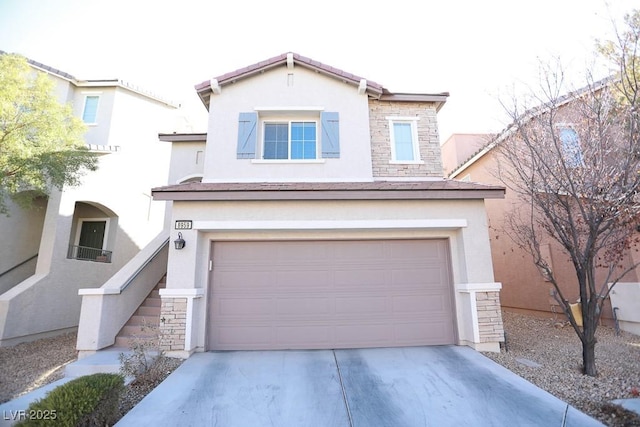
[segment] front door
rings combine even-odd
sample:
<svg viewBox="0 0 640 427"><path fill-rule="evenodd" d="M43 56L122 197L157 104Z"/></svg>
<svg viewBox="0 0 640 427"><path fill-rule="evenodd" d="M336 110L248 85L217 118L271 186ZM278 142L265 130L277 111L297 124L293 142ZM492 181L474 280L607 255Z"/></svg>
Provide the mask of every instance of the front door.
<svg viewBox="0 0 640 427"><path fill-rule="evenodd" d="M106 221L83 221L82 223L80 236L78 246L79 244L78 253L78 259L88 259L95 260L97 256L101 255L103 247L104 237L106 226Z"/></svg>

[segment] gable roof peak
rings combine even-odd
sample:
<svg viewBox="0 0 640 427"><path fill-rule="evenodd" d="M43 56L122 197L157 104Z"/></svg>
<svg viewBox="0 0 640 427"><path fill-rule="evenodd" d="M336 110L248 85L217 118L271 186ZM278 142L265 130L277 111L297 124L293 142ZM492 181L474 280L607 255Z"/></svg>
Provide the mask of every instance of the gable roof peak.
<svg viewBox="0 0 640 427"><path fill-rule="evenodd" d="M362 81L366 81L366 92L373 96L378 97L384 92L388 92L380 84L304 56L294 52L289 51L267 59L230 72L220 75L211 79L194 86L203 103L208 107L210 97L212 93L218 93L222 87L253 76L274 68L286 65L290 69L297 65L317 72L324 75L341 80L358 88Z"/></svg>
<svg viewBox="0 0 640 427"><path fill-rule="evenodd" d="M332 78L336 79L353 86L362 94L366 93L369 97L382 100L414 102L436 102L438 111L444 104L450 93L444 92L434 94L392 93L380 84L312 59L294 52L287 52L224 74L203 82L194 86L198 95L208 110L212 94L220 94L223 86L228 85L278 67L285 66L290 69L296 66L300 66Z"/></svg>

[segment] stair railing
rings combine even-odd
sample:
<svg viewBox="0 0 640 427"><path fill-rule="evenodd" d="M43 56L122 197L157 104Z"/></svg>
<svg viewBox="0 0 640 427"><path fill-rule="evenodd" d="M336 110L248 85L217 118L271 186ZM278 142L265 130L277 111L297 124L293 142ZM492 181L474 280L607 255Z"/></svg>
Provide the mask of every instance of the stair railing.
<svg viewBox="0 0 640 427"><path fill-rule="evenodd" d="M80 357L91 353L114 344L117 334L153 289L167 272L167 265L169 241L168 233L166 230L155 238L126 264L100 288L90 289L80 289L78 294L82 296L82 304L78 329L77 348Z"/></svg>

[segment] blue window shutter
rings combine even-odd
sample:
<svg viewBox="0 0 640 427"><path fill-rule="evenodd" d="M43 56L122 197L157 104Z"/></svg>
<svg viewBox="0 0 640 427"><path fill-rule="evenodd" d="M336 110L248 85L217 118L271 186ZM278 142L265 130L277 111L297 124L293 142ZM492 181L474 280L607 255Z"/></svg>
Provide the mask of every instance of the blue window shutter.
<svg viewBox="0 0 640 427"><path fill-rule="evenodd" d="M256 154L257 136L257 113L255 112L239 113L237 152L237 159L254 159Z"/></svg>
<svg viewBox="0 0 640 427"><path fill-rule="evenodd" d="M321 118L322 136L321 140L322 150L322 158L340 158L339 129L339 116L338 112L321 112Z"/></svg>

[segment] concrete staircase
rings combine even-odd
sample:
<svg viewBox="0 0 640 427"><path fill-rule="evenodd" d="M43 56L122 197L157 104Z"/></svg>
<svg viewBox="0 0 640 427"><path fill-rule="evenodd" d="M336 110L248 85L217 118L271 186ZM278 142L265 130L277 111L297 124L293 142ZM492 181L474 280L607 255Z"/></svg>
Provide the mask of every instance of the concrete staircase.
<svg viewBox="0 0 640 427"><path fill-rule="evenodd" d="M166 287L166 276L163 277L150 293L140 306L123 327L116 337L114 347L125 348L130 348L133 341L136 337L142 338L154 336L153 331L143 330L145 325L159 328L161 308L161 299L158 291Z"/></svg>

